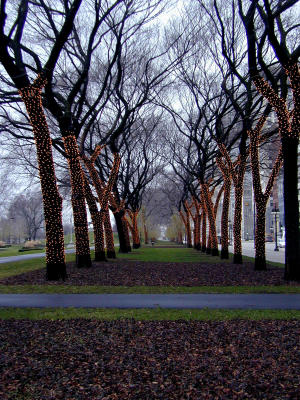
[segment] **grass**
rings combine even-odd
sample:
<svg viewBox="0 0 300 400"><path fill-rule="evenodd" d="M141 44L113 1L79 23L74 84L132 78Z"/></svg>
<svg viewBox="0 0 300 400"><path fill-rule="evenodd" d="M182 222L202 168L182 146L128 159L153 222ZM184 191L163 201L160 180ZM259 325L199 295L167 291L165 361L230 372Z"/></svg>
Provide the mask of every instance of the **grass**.
<svg viewBox="0 0 300 400"><path fill-rule="evenodd" d="M2 279L11 276L17 275L22 273L31 271L39 269L46 268L45 259L45 257L41 257L43 258L25 260L25 259L17 262L3 263L0 264L0 279ZM75 259L75 254L66 254L66 261L74 261Z"/></svg>
<svg viewBox="0 0 300 400"><path fill-rule="evenodd" d="M163 309L159 308L155 309L107 309L59 308L49 308L45 309L31 308L0 308L0 319L26 319L35 320L46 319L55 320L81 318L90 319L115 320L129 318L142 321L155 320L221 320L245 319L254 320L279 320L300 319L300 310L243 310L239 309L235 310L221 309L199 309L201 310L191 309L180 310L172 309Z"/></svg>
<svg viewBox="0 0 300 400"><path fill-rule="evenodd" d="M0 293L5 294L13 293L17 294L44 293L86 294L168 294L176 294L215 293L232 293L236 294L251 293L280 293L284 294L291 293L300 293L300 286L199 286L191 287L179 286L175 287L171 286L134 286L130 287L126 286L83 286L61 285L0 285Z"/></svg>
<svg viewBox="0 0 300 400"><path fill-rule="evenodd" d="M11 247L3 248L0 249L0 257L5 257L21 255L29 254L42 253L45 251L40 249L41 248L34 250L30 250L22 252L19 252L19 249L22 249L23 246L21 245L12 245Z"/></svg>
<svg viewBox="0 0 300 400"><path fill-rule="evenodd" d="M197 251L193 249L187 248L164 248L146 247L142 247L139 249L135 250L131 253L125 254L119 253L118 258L131 260L157 262L192 262L215 263L229 263L233 262L233 255L231 254L229 260L223 259L221 260L219 256L213 257L211 255ZM243 256L243 261L247 262L254 262L254 258L245 256ZM268 262L269 264L280 267L283 267L283 264L274 262Z"/></svg>

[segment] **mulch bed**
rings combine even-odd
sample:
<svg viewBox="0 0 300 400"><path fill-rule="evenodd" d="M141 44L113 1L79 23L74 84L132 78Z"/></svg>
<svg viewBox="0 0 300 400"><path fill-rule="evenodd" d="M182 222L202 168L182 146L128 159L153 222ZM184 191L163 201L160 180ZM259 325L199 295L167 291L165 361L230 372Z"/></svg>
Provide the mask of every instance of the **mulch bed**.
<svg viewBox="0 0 300 400"><path fill-rule="evenodd" d="M265 399L296 400L300 398L300 321L253 321L237 320L216 322L184 321L157 321L145 322L130 320L104 321L76 319L58 321L0 320L0 396L1 400L31 399L79 400L160 399L168 400L179 399L220 399Z"/></svg>
<svg viewBox="0 0 300 400"><path fill-rule="evenodd" d="M0 280L0 284L14 285L37 284L44 284L85 285L122 286L198 286L208 285L210 286L259 285L300 285L300 283L293 282L289 283L283 279L284 270L276 267L268 266L268 271L254 271L254 264L247 262L241 265L231 264L167 263L118 260L114 262L98 263L94 263L92 268L88 269L77 269L74 263L68 263L67 267L68 279L64 282L47 282L45 279L45 270L32 271Z"/></svg>

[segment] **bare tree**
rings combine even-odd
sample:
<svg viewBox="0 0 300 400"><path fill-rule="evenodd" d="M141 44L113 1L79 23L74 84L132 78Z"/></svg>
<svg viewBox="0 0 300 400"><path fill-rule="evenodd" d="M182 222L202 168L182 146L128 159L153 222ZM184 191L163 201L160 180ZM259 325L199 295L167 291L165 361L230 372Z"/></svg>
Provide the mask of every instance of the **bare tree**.
<svg viewBox="0 0 300 400"><path fill-rule="evenodd" d="M46 251L47 267L47 280L66 279L66 270L64 254L64 240L61 214L62 206L62 200L57 189L56 178L54 170L50 135L42 103L42 90L44 86L52 81L53 73L62 49L68 38L73 26L73 22L82 0L74 0L66 10L62 3L62 9L66 11L56 19L51 21L55 29L56 39L47 55L43 51L43 64L30 47L26 30L30 16L29 0L19 0L16 13L13 4L9 4L9 11L7 7L7 1L3 0L1 4L0 17L0 61L7 75L2 75L2 80L9 86L13 86L18 90L26 109L35 136L44 207L47 241ZM33 75L31 60L35 65ZM7 20L7 11L10 13L10 19ZM30 78L34 76L32 84ZM7 21L12 24L7 26Z"/></svg>
<svg viewBox="0 0 300 400"><path fill-rule="evenodd" d="M248 65L250 75L257 90L266 99L276 112L282 145L282 152L284 171L284 198L286 238L285 279L300 280L300 241L299 218L298 183L298 167L297 162L298 152L300 117L300 74L298 60L300 53L300 45L293 40L293 35L299 28L298 21L294 20L292 13L298 9L291 9L298 1L278 1L272 2L265 0L261 3L257 0L253 1L246 11L244 6L240 0L238 4L240 16L243 22L247 37L248 51ZM270 52L275 59L276 63L282 68L279 72L280 81L274 78L273 68L267 62ZM288 95L288 89L286 78L289 78L292 100L291 108L289 108ZM289 16L285 15L289 10Z"/></svg>
<svg viewBox="0 0 300 400"><path fill-rule="evenodd" d="M10 219L19 220L24 227L24 232L28 240L36 240L37 235L39 231L43 228L44 223L43 206L42 197L41 193L37 192L38 193L29 193L18 195L10 204L8 210L8 216Z"/></svg>

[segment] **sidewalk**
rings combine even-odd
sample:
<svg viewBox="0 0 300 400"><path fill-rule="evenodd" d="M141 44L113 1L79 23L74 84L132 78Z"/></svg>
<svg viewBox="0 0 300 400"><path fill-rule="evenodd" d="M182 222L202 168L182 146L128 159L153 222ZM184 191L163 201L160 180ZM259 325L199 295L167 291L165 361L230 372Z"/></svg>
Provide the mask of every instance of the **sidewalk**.
<svg viewBox="0 0 300 400"><path fill-rule="evenodd" d="M187 309L201 309L205 308L214 309L287 309L300 310L300 294L98 294L0 294L0 307L20 307L25 308L29 307L46 308L66 307L85 308L119 308L123 309L132 308L164 308Z"/></svg>
<svg viewBox="0 0 300 400"><path fill-rule="evenodd" d="M267 242L265 243L266 253L266 260L269 261L278 262L284 264L285 262L285 248L279 248L279 251L274 251L275 246L275 242ZM246 256L255 257L255 251L254 244L253 240L249 241L242 241L242 254ZM233 253L233 246L229 246L229 251Z"/></svg>

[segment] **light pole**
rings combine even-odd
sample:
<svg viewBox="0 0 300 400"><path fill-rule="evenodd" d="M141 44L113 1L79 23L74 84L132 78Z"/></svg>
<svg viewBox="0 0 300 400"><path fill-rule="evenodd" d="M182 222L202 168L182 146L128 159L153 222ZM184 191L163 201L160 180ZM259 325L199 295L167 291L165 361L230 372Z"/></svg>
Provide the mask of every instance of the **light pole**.
<svg viewBox="0 0 300 400"><path fill-rule="evenodd" d="M14 226L13 225L15 219L14 217L10 217L11 222L10 229L10 234L9 241L11 246L13 239L13 233L12 231Z"/></svg>
<svg viewBox="0 0 300 400"><path fill-rule="evenodd" d="M232 244L232 224L230 218L229 220L229 246L233 245Z"/></svg>
<svg viewBox="0 0 300 400"><path fill-rule="evenodd" d="M73 240L72 235L73 233L72 232L73 216L71 212L70 221L70 240L69 245L73 244Z"/></svg>
<svg viewBox="0 0 300 400"><path fill-rule="evenodd" d="M274 251L279 251L277 239L277 218L279 214L279 210L275 207L272 211L272 215L274 216L275 230L275 246Z"/></svg>
<svg viewBox="0 0 300 400"><path fill-rule="evenodd" d="M254 249L255 247L255 239L256 223L256 205L254 200L253 203L253 233L254 245Z"/></svg>

